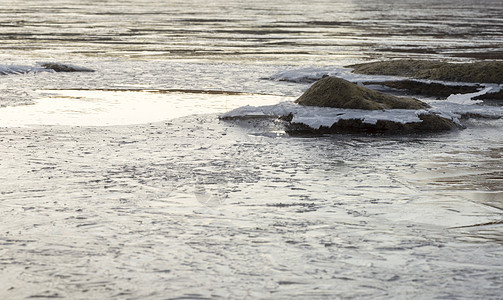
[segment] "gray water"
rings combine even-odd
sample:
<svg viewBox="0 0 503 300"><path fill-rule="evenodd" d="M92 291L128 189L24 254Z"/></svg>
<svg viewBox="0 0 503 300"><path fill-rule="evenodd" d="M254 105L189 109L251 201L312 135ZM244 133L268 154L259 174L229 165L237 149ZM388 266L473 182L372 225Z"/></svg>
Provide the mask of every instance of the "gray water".
<svg viewBox="0 0 503 300"><path fill-rule="evenodd" d="M39 1L27 1L3 2L0 7L0 33L2 53L11 56L33 56L57 58L94 57L120 57L166 59L197 59L215 61L233 61L253 63L287 63L338 64L341 60L356 59L403 57L475 57L502 58L502 40L503 7L500 0L450 0L434 1L396 0L370 1L331 0L299 1L294 0L256 1L219 0L206 2L196 1L162 1L140 0L118 1L71 1L57 0Z"/></svg>
<svg viewBox="0 0 503 300"><path fill-rule="evenodd" d="M294 74L324 73L349 63L386 58L430 58L463 61L484 58L501 58L503 35L503 7L499 1L227 1L52 1L0 1L0 66L28 72L0 76L0 109L14 115L9 124L0 119L0 297L8 299L43 298L94 299L332 299L336 298L409 299L501 299L503 294L503 236L502 225L503 193L503 119L464 119L466 129L442 134L401 136L334 135L315 137L289 137L278 122L220 122L218 115L236 106L296 98L309 84L270 80L286 69ZM30 71L41 61L69 63L97 70L92 73L57 73ZM147 114L116 124L101 120L103 111L123 114L126 103L131 114ZM169 111L164 119L154 110Z"/></svg>

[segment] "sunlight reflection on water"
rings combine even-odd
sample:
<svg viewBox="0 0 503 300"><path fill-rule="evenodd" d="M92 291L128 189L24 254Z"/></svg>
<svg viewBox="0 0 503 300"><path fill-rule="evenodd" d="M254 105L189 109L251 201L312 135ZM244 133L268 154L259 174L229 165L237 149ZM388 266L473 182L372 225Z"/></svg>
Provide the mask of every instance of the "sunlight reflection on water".
<svg viewBox="0 0 503 300"><path fill-rule="evenodd" d="M267 95L236 94L232 95L225 94L191 93L172 92L164 93L141 91L104 91L46 90L45 93L54 94L50 97L38 99L31 105L0 108L0 126L13 127L17 126L40 125L102 126L142 124L167 120L195 114L212 113L223 113L231 109L246 105L271 105L279 102L294 99L290 97Z"/></svg>

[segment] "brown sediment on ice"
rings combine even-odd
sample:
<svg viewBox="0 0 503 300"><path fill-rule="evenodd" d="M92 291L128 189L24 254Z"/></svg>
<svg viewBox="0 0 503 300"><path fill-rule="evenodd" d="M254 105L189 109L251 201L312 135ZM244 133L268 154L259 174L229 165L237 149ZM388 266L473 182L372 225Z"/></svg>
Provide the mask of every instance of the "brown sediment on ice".
<svg viewBox="0 0 503 300"><path fill-rule="evenodd" d="M480 85L450 85L439 83L430 83L413 80L400 80L398 81L368 82L364 82L363 84L368 85L380 85L395 89L404 91L408 94L413 95L421 95L431 97L445 98L453 94L457 94L472 93L476 92L480 89Z"/></svg>
<svg viewBox="0 0 503 300"><path fill-rule="evenodd" d="M429 108L428 104L414 98L398 97L369 89L343 79L335 77L325 77L315 83L302 95L296 101L296 103L307 106L314 106L353 109L375 110L386 109L420 109Z"/></svg>
<svg viewBox="0 0 503 300"><path fill-rule="evenodd" d="M348 67L353 68L355 73L371 75L387 75L408 77L412 78L448 81L463 82L492 83L503 83L503 61L484 61L469 63L451 63L438 61L420 60L392 60L386 61L357 64L348 66Z"/></svg>

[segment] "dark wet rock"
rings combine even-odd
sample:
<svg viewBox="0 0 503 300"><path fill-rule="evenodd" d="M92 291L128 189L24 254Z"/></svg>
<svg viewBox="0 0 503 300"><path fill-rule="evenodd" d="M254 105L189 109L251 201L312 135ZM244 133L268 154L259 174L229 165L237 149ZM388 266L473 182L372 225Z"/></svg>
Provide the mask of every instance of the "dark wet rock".
<svg viewBox="0 0 503 300"><path fill-rule="evenodd" d="M56 72L94 72L94 70L87 68L70 65L63 64L57 63L44 63L40 64L40 66L46 69L55 71Z"/></svg>
<svg viewBox="0 0 503 300"><path fill-rule="evenodd" d="M464 52L450 53L449 55L454 57L458 57L471 58L483 60L484 59L499 60L503 60L503 51L497 50L493 51L487 50L480 52Z"/></svg>
<svg viewBox="0 0 503 300"><path fill-rule="evenodd" d="M373 124L363 122L361 119L342 119L335 123L330 127L325 127L323 126L318 129L314 129L303 124L297 123L293 123L289 125L286 131L290 134L295 135L311 135L337 133L348 133L393 134L401 134L422 133L447 131L461 127L455 123L454 121L430 113L419 115L421 122L401 123L388 120L380 120Z"/></svg>
<svg viewBox="0 0 503 300"><path fill-rule="evenodd" d="M388 75L408 77L419 79L424 79L463 82L490 83L503 83L503 61L485 61L469 63L450 63L437 61L415 60L393 60L389 61L385 61L359 64L348 66L354 69L355 73L374 75Z"/></svg>
<svg viewBox="0 0 503 300"><path fill-rule="evenodd" d="M487 93L483 95L475 97L473 100L483 100L485 104L501 106L503 105L503 90L499 91L500 92Z"/></svg>
<svg viewBox="0 0 503 300"><path fill-rule="evenodd" d="M332 77L325 77L315 83L300 97L296 101L296 103L307 106L332 107L336 108L357 109L371 110L392 109L423 109L429 107L426 103L412 98L398 97L382 93L363 87L340 78Z"/></svg>
<svg viewBox="0 0 503 300"><path fill-rule="evenodd" d="M368 82L363 83L366 85L380 85L399 90L404 91L409 95L421 95L430 97L445 98L453 94L459 94L472 93L476 92L480 89L480 85L473 86L467 85L450 85L438 83L429 83L413 80L400 80L398 81Z"/></svg>

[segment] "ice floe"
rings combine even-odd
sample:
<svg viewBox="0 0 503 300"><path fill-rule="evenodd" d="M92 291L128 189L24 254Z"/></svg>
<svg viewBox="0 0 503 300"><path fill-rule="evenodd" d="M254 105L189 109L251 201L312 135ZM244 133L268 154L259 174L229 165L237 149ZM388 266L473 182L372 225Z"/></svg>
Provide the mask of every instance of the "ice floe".
<svg viewBox="0 0 503 300"><path fill-rule="evenodd" d="M222 119L256 118L267 117L272 117L272 118L291 115L292 117L291 122L304 124L314 129L318 129L321 127L329 127L340 120L345 120L358 119L367 124L375 124L380 120L393 122L403 124L409 123L422 122L419 116L423 114L436 114L451 120L460 125L461 125L460 118L466 115L493 118L500 118L503 114L503 108L499 107L454 103L446 100L440 101L430 102L431 108L418 110L395 109L385 110L366 110L305 106L299 105L291 101L283 102L275 105L261 106L244 106L230 111L221 115Z"/></svg>
<svg viewBox="0 0 503 300"><path fill-rule="evenodd" d="M38 62L35 66L21 65L0 65L0 75L20 75L32 73L49 72L93 72L94 70L87 68L74 65L70 64L66 64L53 62Z"/></svg>
<svg viewBox="0 0 503 300"><path fill-rule="evenodd" d="M0 65L0 75L20 75L29 73L40 72L46 72L50 70L48 70L39 66L34 66L14 65Z"/></svg>
<svg viewBox="0 0 503 300"><path fill-rule="evenodd" d="M271 117L286 116L291 115L291 122L304 124L316 130L322 127L329 127L340 120L358 119L367 124L376 124L378 120L389 121L403 124L423 121L418 116L425 114L435 114L453 121L461 126L460 118L464 116L492 118L501 118L503 114L503 107L497 107L480 105L481 100L471 100L476 97L491 92L498 92L502 87L501 85L481 83L482 89L474 93L460 94L453 94L444 100L425 100L432 108L417 110L393 109L372 111L364 110L303 106L297 104L293 102L283 102L279 104L270 106L246 106L228 112L220 117L224 119L236 118ZM369 82L377 82L385 80L401 80L403 77L359 74L352 73L350 68L334 67L309 67L311 68L290 69L271 75L270 80L294 82L302 84L311 83L325 76L336 76L356 83ZM451 82L428 80L417 80L426 83L438 83L452 85L478 85L475 83Z"/></svg>
<svg viewBox="0 0 503 300"><path fill-rule="evenodd" d="M403 124L415 122L421 122L419 115L429 113L425 110L408 110L404 109L382 110L369 110L347 109L307 106L302 106L290 101L268 106L244 106L233 110L221 115L221 119L246 118L276 117L292 115L291 123L301 123L318 130L321 126L328 127L340 120L361 119L363 123L374 124L381 119Z"/></svg>

